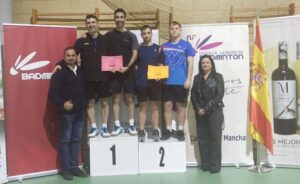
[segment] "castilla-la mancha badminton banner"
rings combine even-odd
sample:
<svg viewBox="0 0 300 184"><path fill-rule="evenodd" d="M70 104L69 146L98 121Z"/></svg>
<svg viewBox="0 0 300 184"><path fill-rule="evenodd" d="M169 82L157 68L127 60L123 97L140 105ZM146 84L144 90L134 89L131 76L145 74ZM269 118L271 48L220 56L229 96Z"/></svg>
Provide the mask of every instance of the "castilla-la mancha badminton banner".
<svg viewBox="0 0 300 184"><path fill-rule="evenodd" d="M225 105L224 110L224 117L225 117L222 134L222 164L250 164L252 162L252 156L246 154L247 150L247 128L249 84L249 47L248 24L239 23L237 24L219 24L197 25L187 25L182 27L182 38L190 42L197 53L194 59L194 75L198 74L198 65L200 56L206 54L211 55L216 65L216 70L224 76L225 92L223 101ZM187 141L187 161L192 163L194 155L199 158L197 138L193 108L189 104L188 111L188 125L190 136L190 143Z"/></svg>
<svg viewBox="0 0 300 184"><path fill-rule="evenodd" d="M9 177L18 176L28 174L39 173L57 169L58 165L57 149L58 132L55 111L48 99L48 89L52 71L56 63L63 58L63 51L65 47L72 46L76 38L76 27L41 26L8 24L3 24L4 36L4 59L3 66L5 105L7 153L7 171Z"/></svg>

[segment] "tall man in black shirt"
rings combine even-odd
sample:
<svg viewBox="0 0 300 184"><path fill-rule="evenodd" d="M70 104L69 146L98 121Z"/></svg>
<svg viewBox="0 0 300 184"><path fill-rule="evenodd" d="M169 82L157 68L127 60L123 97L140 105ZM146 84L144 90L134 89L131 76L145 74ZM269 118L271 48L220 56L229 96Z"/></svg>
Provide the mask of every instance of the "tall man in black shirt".
<svg viewBox="0 0 300 184"><path fill-rule="evenodd" d="M101 56L105 55L105 49L104 36L99 33L98 20L95 15L86 15L85 21L86 27L88 31L83 37L77 39L74 45L75 52L80 55L80 62L78 62L81 67L83 73L85 90L88 101L87 111L88 119L91 124L90 126L89 137L93 137L99 134L99 131L96 124L95 111L95 99L97 96L100 100L101 106L101 124L100 132L103 137L108 137L111 135L108 131L107 127L109 112L109 106L108 99L111 95L109 77L109 72L105 72L101 71ZM82 148L84 167L85 169L89 170L89 147L86 139L87 137L85 129L83 132ZM60 66L55 67L54 72L63 65L63 63L59 63Z"/></svg>
<svg viewBox="0 0 300 184"><path fill-rule="evenodd" d="M87 15L85 21L86 27L88 31L85 37L78 38L74 44L74 48L77 54L80 54L81 63L81 67L84 75L85 83L85 87L86 93L88 100L88 105L87 110L88 118L91 124L91 128L89 133L89 137L93 137L98 135L98 130L96 125L95 110L95 99L97 96L100 100L101 106L101 122L100 134L104 137L110 137L107 127L109 112L109 107L108 98L111 97L109 78L109 73L101 71L101 56L105 54L104 36L99 33L98 20L96 16L92 15Z"/></svg>
<svg viewBox="0 0 300 184"><path fill-rule="evenodd" d="M126 104L128 105L128 113L129 123L128 130L131 135L136 135L137 133L134 124L134 107L135 103L134 98L135 83L134 72L134 62L136 61L137 57L138 44L136 36L131 32L125 28L126 14L125 10L120 8L115 10L114 14L114 18L116 26L114 30L107 32L105 35L107 51L107 54L111 56L117 56L121 55L123 58L123 67L121 70L115 71L111 74L111 88L113 95L113 112L115 120L115 125L113 130L112 135L119 135L123 130L120 124L120 103L122 90L125 97Z"/></svg>

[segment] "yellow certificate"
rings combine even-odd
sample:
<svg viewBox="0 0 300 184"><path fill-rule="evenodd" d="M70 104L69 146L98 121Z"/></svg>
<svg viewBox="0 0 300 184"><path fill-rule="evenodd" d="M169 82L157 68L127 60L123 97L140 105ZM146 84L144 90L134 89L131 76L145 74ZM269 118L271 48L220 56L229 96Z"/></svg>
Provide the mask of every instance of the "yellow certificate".
<svg viewBox="0 0 300 184"><path fill-rule="evenodd" d="M148 79L164 79L169 77L169 73L168 66L156 66L148 65Z"/></svg>

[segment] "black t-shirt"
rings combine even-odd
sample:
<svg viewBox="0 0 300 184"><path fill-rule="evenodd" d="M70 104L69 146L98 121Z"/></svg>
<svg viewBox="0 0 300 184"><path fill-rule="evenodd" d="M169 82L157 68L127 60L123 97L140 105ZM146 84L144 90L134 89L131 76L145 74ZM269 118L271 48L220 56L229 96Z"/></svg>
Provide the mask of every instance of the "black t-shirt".
<svg viewBox="0 0 300 184"><path fill-rule="evenodd" d="M137 50L138 48L138 42L136 37L134 33L133 33L128 30L124 32L117 31L115 28L114 30L110 31L105 34L106 45L107 53L110 56L115 56L122 55L123 57L123 65L124 67L127 66L132 56L132 50Z"/></svg>
<svg viewBox="0 0 300 184"><path fill-rule="evenodd" d="M81 60L81 68L83 72L85 81L108 81L109 79L109 72L102 72L101 69L101 56L106 55L105 53L105 49L104 36L99 33L98 38L94 39L88 34L86 34L86 38L81 38L77 39L74 45L74 49L75 49L77 54L80 54Z"/></svg>

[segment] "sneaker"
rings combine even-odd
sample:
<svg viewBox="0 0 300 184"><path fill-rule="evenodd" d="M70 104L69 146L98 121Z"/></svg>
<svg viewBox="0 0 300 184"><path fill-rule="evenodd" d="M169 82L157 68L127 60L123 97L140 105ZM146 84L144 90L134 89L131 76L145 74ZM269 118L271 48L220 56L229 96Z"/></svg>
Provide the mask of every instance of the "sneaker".
<svg viewBox="0 0 300 184"><path fill-rule="evenodd" d="M111 135L108 131L107 127L101 127L100 129L100 133L102 137L110 137Z"/></svg>
<svg viewBox="0 0 300 184"><path fill-rule="evenodd" d="M161 138L161 140L168 140L172 135L170 130L166 129L163 134Z"/></svg>
<svg viewBox="0 0 300 184"><path fill-rule="evenodd" d="M73 169L71 173L72 173L72 175L80 177L88 177L88 174L79 168L78 167L74 169Z"/></svg>
<svg viewBox="0 0 300 184"><path fill-rule="evenodd" d="M176 138L176 130L174 129L172 129L171 134L172 132L172 137L175 138Z"/></svg>
<svg viewBox="0 0 300 184"><path fill-rule="evenodd" d="M62 177L66 180L73 180L73 176L70 171L66 170L67 171L62 171L61 176L62 174Z"/></svg>
<svg viewBox="0 0 300 184"><path fill-rule="evenodd" d="M139 130L138 133L138 141L141 142L145 142L145 130Z"/></svg>
<svg viewBox="0 0 300 184"><path fill-rule="evenodd" d="M177 130L176 135L176 136L179 142L180 141L184 141L185 139L184 135L184 131L182 130Z"/></svg>
<svg viewBox="0 0 300 184"><path fill-rule="evenodd" d="M111 135L116 136L122 133L123 132L123 128L120 126L114 126L114 129Z"/></svg>
<svg viewBox="0 0 300 184"><path fill-rule="evenodd" d="M84 162L82 167L84 170L85 171L88 173L90 173L90 165L89 161L85 161L87 162ZM86 160L87 160L87 159L86 158Z"/></svg>
<svg viewBox="0 0 300 184"><path fill-rule="evenodd" d="M89 137L94 137L98 135L99 133L98 129L94 127L92 127L89 132L88 138Z"/></svg>
<svg viewBox="0 0 300 184"><path fill-rule="evenodd" d="M158 129L154 129L154 131L152 133L152 137L154 142L159 142L160 140L159 133Z"/></svg>
<svg viewBox="0 0 300 184"><path fill-rule="evenodd" d="M129 125L128 128L129 134L133 136L136 135L137 135L137 133L136 129L134 125Z"/></svg>

